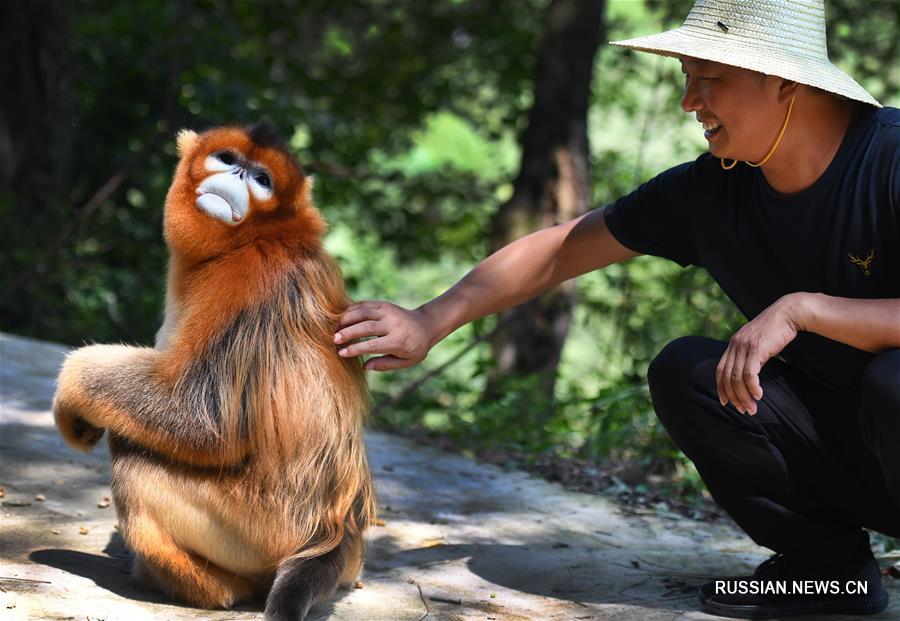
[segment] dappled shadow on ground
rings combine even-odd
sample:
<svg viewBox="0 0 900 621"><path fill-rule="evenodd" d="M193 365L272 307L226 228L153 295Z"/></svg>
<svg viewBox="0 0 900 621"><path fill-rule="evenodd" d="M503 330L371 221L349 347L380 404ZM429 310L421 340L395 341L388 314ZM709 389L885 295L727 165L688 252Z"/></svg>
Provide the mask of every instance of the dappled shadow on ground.
<svg viewBox="0 0 900 621"><path fill-rule="evenodd" d="M166 601L163 597L139 586L132 582L128 574L129 560L64 549L41 549L33 552L28 556L31 561L89 579L102 588L125 598L141 601L159 603Z"/></svg>
<svg viewBox="0 0 900 621"><path fill-rule="evenodd" d="M129 574L134 555L126 546L123 539L119 533L113 533L103 551L105 555L92 554L79 551L62 549L43 549L32 552L28 557L33 562L58 569L93 581L96 585L121 597L140 602L160 604L172 604L176 603L169 597L134 581ZM262 611L262 602L253 602L243 606L236 607L235 610L250 611Z"/></svg>
<svg viewBox="0 0 900 621"><path fill-rule="evenodd" d="M584 603L641 605L648 608L680 610L695 608L697 588L713 575L714 567L703 567L711 573L689 573L684 566L678 567L678 559L659 559L647 550L624 554L620 551L595 547L578 548L556 542L541 541L521 544L454 544L412 549L388 551L375 544L366 563L366 572L374 574L402 569L415 576L416 570L425 570L462 560L469 571L488 583L529 594Z"/></svg>
<svg viewBox="0 0 900 621"><path fill-rule="evenodd" d="M486 581L519 591L549 597L595 603L641 604L653 608L666 608L663 602L680 609L696 598L696 592L703 580L700 576L684 574L673 569L664 567L651 568L636 561L638 566L623 563L621 557L605 558L601 550L583 550L580 558L564 560L550 550L536 550L529 546L503 545L490 545L466 561L469 570Z"/></svg>
<svg viewBox="0 0 900 621"><path fill-rule="evenodd" d="M133 555L127 548L121 535L117 532L112 534L103 551L105 555L93 554L79 551L63 549L44 549L36 550L29 554L29 559L33 562L51 567L92 580L98 586L125 598L141 601L159 603L167 601L165 597L133 582L129 574Z"/></svg>

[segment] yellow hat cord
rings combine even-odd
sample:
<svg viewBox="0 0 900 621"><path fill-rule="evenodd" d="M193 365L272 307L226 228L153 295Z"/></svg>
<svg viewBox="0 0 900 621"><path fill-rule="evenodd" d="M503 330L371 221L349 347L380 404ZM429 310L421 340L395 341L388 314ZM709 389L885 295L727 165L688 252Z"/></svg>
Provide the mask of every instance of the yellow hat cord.
<svg viewBox="0 0 900 621"><path fill-rule="evenodd" d="M773 155L781 141L788 125L795 99L795 96L792 96L785 119L777 138L767 155L758 163L746 162L745 163L753 167L759 167L766 163ZM720 158L722 168L725 170L730 170L735 167L739 160L732 160L731 163L726 165L725 158Z"/></svg>
<svg viewBox="0 0 900 621"><path fill-rule="evenodd" d="M735 167L738 162L738 160L732 160L730 164L728 165L725 164L725 158L720 158L721 162L721 165L724 170L730 170Z"/></svg>

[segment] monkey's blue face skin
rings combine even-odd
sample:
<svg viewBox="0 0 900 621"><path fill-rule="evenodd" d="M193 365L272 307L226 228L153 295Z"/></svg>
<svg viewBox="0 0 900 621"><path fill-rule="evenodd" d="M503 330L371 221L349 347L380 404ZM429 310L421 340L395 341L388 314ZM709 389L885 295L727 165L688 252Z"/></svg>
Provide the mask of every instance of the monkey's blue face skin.
<svg viewBox="0 0 900 621"><path fill-rule="evenodd" d="M236 225L245 219L251 208L252 200L263 202L271 198L274 193L274 185L271 173L263 166L258 163L248 161L242 154L232 151L221 151L208 156L204 163L205 169L210 173L196 189L197 196L196 203L197 207L209 215L229 225Z"/></svg>

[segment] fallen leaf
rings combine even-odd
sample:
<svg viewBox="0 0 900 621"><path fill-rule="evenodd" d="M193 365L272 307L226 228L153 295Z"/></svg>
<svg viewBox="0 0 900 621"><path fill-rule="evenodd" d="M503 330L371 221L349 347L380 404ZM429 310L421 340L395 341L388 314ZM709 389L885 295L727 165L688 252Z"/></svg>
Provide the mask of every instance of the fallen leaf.
<svg viewBox="0 0 900 621"><path fill-rule="evenodd" d="M81 528L80 526L79 533L81 535L87 535L90 531L91 530L87 527L82 526Z"/></svg>
<svg viewBox="0 0 900 621"><path fill-rule="evenodd" d="M4 487L0 487L0 498L6 497L5 496L5 489Z"/></svg>
<svg viewBox="0 0 900 621"><path fill-rule="evenodd" d="M384 520L379 518L375 520L375 525L378 526L383 527L385 526L385 522Z"/></svg>
<svg viewBox="0 0 900 621"><path fill-rule="evenodd" d="M360 589L364 588L364 586L363 582L359 581L356 581L354 585L355 590L356 589Z"/></svg>
<svg viewBox="0 0 900 621"><path fill-rule="evenodd" d="M97 507L100 508L107 508L110 504L111 501L109 497L105 496L98 502Z"/></svg>
<svg viewBox="0 0 900 621"><path fill-rule="evenodd" d="M443 538L437 538L433 539L426 539L419 543L419 547L424 548L440 546L445 545Z"/></svg>
<svg viewBox="0 0 900 621"><path fill-rule="evenodd" d="M46 499L45 495L41 494L39 494L34 497L34 500L38 502L42 502Z"/></svg>
<svg viewBox="0 0 900 621"><path fill-rule="evenodd" d="M52 529L51 532L51 533L56 535L60 534L60 530L56 529Z"/></svg>

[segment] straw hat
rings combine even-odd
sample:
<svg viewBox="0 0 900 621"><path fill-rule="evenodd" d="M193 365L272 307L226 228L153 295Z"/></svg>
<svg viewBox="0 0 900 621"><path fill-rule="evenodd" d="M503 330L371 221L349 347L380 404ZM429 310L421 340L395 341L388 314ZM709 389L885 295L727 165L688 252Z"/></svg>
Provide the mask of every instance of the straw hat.
<svg viewBox="0 0 900 621"><path fill-rule="evenodd" d="M667 56L690 56L777 76L875 106L882 107L867 91L829 61L826 44L826 32L823 0L697 0L681 27L658 34L620 41L610 42L614 45Z"/></svg>

